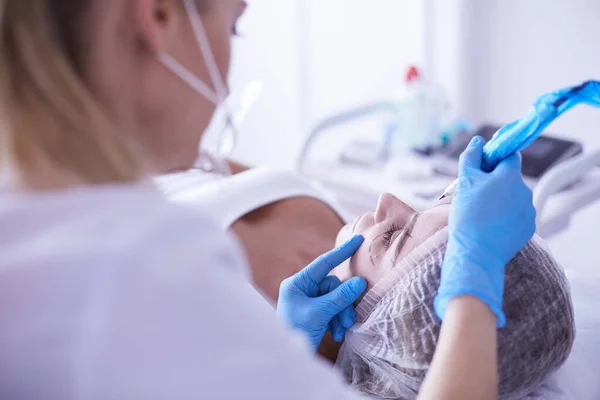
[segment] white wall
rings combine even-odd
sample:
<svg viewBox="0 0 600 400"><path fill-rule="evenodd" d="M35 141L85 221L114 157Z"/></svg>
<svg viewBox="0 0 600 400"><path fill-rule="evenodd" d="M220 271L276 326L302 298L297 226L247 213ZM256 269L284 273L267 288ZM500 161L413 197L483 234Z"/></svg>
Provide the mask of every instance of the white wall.
<svg viewBox="0 0 600 400"><path fill-rule="evenodd" d="M414 63L421 65L424 60L424 39L423 32L424 20L422 0L329 0L303 0L306 8L307 38L305 59L307 70L306 83L309 89L307 93L308 110L307 115L310 123L339 110L373 101L392 98L403 81L407 65Z"/></svg>
<svg viewBox="0 0 600 400"><path fill-rule="evenodd" d="M242 136L233 158L252 165L292 167L301 142L311 124L331 113L347 107L391 96L397 84L402 81L407 63L423 61L423 26L422 0L286 0L249 0L250 7L239 27L243 37L236 40L234 65L231 77L231 86L235 88L257 78L263 80L263 93L241 130Z"/></svg>
<svg viewBox="0 0 600 400"><path fill-rule="evenodd" d="M472 22L477 18L473 17L477 10L472 0L425 0L425 17L426 21L425 32L426 37L425 48L427 69L432 80L440 84L446 89L449 100L457 112L462 115L472 115L477 102L472 81L476 71L476 64L473 59L472 52L473 46L478 46L478 37L477 26Z"/></svg>
<svg viewBox="0 0 600 400"><path fill-rule="evenodd" d="M234 58L230 81L234 98L235 90L259 78L262 82L262 93L241 127L241 136L233 158L250 165L261 165L265 164L287 166L290 154L299 146L302 102L300 79L302 67L301 56L299 49L300 37L300 4L302 0L249 0L249 7L238 27L241 37L234 39Z"/></svg>
<svg viewBox="0 0 600 400"><path fill-rule="evenodd" d="M466 4L470 15L472 36L460 57L471 60L472 79L467 82L463 90L472 94L468 107L476 120L503 123L519 118L525 113L533 100L540 94L565 86L569 86L591 78L600 79L600 32L598 28L600 21L600 0L448 0ZM594 246L600 221L600 202L576 215L569 232L553 239L550 243L556 255L563 264L576 268L587 268L595 270L600 280L599 257ZM552 126L548 131L582 141L588 149L600 149L600 110L581 106L565 115ZM444 38L437 38L443 43Z"/></svg>
<svg viewBox="0 0 600 400"><path fill-rule="evenodd" d="M471 0L473 4L477 3L478 30L481 40L474 49L480 74L477 81L477 108L475 112L476 119L503 122L515 119L522 115L536 96L560 87L573 85L591 78L600 78L600 52L598 24L600 20L600 0L489 0L485 1ZM600 148L600 111L583 107L574 110L557 121L550 131L584 141L588 146Z"/></svg>

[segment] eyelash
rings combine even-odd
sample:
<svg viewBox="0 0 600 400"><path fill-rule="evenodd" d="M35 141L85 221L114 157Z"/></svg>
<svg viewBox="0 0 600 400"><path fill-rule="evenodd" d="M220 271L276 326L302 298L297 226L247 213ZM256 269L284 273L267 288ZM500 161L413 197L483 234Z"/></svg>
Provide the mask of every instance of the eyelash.
<svg viewBox="0 0 600 400"><path fill-rule="evenodd" d="M402 229L398 225L392 224L387 230L384 234L382 238L383 244L385 248L389 248L391 245L392 239L395 233L401 230Z"/></svg>

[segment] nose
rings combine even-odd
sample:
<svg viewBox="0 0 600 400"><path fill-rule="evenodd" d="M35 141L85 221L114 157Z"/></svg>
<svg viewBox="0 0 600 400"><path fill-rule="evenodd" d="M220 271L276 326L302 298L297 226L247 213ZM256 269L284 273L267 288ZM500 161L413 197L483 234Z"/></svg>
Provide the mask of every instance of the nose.
<svg viewBox="0 0 600 400"><path fill-rule="evenodd" d="M375 223L381 222L388 218L392 213L400 207L405 207L406 205L401 201L393 195L389 193L383 193L379 198L377 206L374 217L375 217Z"/></svg>

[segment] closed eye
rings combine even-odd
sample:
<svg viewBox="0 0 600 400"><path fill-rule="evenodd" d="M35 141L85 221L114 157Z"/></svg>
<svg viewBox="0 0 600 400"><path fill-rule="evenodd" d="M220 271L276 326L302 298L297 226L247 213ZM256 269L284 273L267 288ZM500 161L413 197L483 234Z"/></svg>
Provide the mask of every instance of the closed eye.
<svg viewBox="0 0 600 400"><path fill-rule="evenodd" d="M393 244L397 242L395 254L391 262L395 263L402 249L410 235L419 215L417 212L405 226L400 226L394 223L390 224L388 228L380 235L373 240L369 249L370 258L373 265L377 266L376 257L387 252Z"/></svg>
<svg viewBox="0 0 600 400"><path fill-rule="evenodd" d="M404 228L396 224L391 224L385 231L385 232L374 238L369 248L370 259L373 266L377 265L376 259L380 255L382 255L387 252L396 239L405 232Z"/></svg>
<svg viewBox="0 0 600 400"><path fill-rule="evenodd" d="M396 236L396 233L398 233L402 232L402 228L395 224L392 224L386 231L383 235L382 238L383 243L382 245L385 250L388 250Z"/></svg>

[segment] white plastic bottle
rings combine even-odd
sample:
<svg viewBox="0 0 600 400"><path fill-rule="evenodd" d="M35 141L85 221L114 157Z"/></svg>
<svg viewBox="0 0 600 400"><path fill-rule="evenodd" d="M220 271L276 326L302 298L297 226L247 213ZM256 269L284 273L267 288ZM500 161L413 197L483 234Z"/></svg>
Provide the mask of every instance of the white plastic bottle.
<svg viewBox="0 0 600 400"><path fill-rule="evenodd" d="M441 127L447 103L444 91L438 86L426 80L416 66L410 66L407 71L404 84L397 97L397 111L394 129L387 133L386 142L389 147L389 155L388 162L385 168L386 174L395 180L402 180L415 181L429 178L434 173L429 156L433 150L441 146L443 136Z"/></svg>
<svg viewBox="0 0 600 400"><path fill-rule="evenodd" d="M416 66L410 66L407 71L404 86L398 97L397 110L397 130L392 140L391 156L403 154L409 149L421 153L427 153L441 144L441 123L446 104L446 100L443 90L437 85L426 80Z"/></svg>

